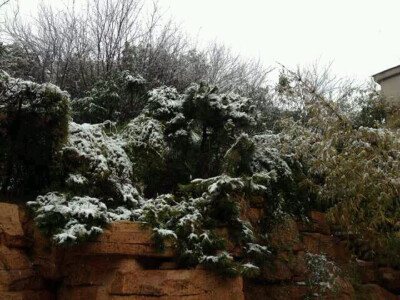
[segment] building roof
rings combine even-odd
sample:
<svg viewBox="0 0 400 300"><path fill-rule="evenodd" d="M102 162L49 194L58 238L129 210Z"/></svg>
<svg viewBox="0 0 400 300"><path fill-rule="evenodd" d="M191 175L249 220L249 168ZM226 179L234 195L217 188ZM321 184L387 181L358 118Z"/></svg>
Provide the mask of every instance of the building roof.
<svg viewBox="0 0 400 300"><path fill-rule="evenodd" d="M377 83L379 83L389 78L393 77L397 75L400 75L400 65L393 67L378 73L372 76Z"/></svg>

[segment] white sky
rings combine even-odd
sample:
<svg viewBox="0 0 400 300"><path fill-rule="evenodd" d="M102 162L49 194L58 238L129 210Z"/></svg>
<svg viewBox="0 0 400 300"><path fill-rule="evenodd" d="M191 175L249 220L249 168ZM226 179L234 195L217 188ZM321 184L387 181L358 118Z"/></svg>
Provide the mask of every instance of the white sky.
<svg viewBox="0 0 400 300"><path fill-rule="evenodd" d="M305 65L318 61L322 64L333 62L332 71L338 75L364 80L373 74L388 68L400 64L400 40L399 36L400 26L400 0L283 0L160 0L160 4L181 24L185 30L194 36L198 35L201 41L217 40L229 46L235 51L247 56L259 58L267 65L274 66L277 61L293 68L299 65ZM26 12L34 12L39 0L19 0L22 10ZM62 0L52 0L52 3L62 4Z"/></svg>

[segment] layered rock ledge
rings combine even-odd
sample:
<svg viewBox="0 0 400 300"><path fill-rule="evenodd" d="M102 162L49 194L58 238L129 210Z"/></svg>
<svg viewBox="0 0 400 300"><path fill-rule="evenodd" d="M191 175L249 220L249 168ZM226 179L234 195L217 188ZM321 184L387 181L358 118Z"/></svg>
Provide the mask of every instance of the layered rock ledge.
<svg viewBox="0 0 400 300"><path fill-rule="evenodd" d="M0 203L0 300L48 300L52 299L71 300L83 299L88 300L98 299L102 300L165 299L205 300L212 299L304 299L312 295L307 284L310 274L307 258L308 254L324 254L332 262L343 270L353 270L353 277L345 275L335 278L337 289L334 294L321 297L314 295L314 299L400 299L400 271L389 267L377 266L374 262L355 259L346 246L346 240L333 235L322 213L312 212L310 216L311 222L307 224L290 220L274 229L270 237L271 247L276 249L274 258L269 267L258 280L244 280L239 277L224 277L202 268L190 269L179 269L174 260L175 256L172 247L161 253L157 252L153 246L149 231L141 228L140 224L132 222L121 222L110 224L95 241L71 248L56 248L36 229L23 211L13 204Z"/></svg>

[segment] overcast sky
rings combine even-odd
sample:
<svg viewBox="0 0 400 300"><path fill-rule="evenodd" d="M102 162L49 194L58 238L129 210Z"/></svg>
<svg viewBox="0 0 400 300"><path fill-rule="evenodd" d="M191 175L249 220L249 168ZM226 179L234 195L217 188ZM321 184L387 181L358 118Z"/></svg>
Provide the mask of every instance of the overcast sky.
<svg viewBox="0 0 400 300"><path fill-rule="evenodd" d="M235 51L251 57L259 57L268 65L274 66L276 61L293 68L299 65L306 65L319 60L322 65L333 61L333 71L340 76L345 76L363 80L376 73L390 67L400 64L400 40L399 36L400 22L400 0L382 0L378 1L364 0L248 0L159 0L160 4L191 34L200 38L203 42L216 39L228 45ZM24 12L33 12L40 0L20 0L20 5ZM51 0L53 4L63 0Z"/></svg>

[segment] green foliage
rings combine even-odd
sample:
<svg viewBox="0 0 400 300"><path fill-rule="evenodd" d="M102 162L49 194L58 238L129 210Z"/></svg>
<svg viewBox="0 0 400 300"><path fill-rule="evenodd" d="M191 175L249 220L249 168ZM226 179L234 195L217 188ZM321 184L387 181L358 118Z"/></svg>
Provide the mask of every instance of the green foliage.
<svg viewBox="0 0 400 300"><path fill-rule="evenodd" d="M129 122L122 130L120 135L124 142L124 148L133 164L133 171L134 180L146 187L145 194L152 196L157 192L162 192L169 184L167 169L168 156L170 152L168 145L164 139L164 125L159 121L142 114Z"/></svg>
<svg viewBox="0 0 400 300"><path fill-rule="evenodd" d="M372 258L377 261L378 264L382 265L391 266L395 268L400 268L400 235L398 230L397 232L393 232L389 234L387 239L386 239L377 247L374 250L373 248L375 256Z"/></svg>
<svg viewBox="0 0 400 300"><path fill-rule="evenodd" d="M113 129L113 124L108 122L94 125L88 124L79 124L71 122L69 128L70 134L68 140L60 151L61 161L64 166L65 180L59 183L59 188L73 195L94 197L100 199L105 203L109 209L115 209L122 206L128 209L136 207L139 203L141 199L140 190L139 186L133 182L133 171L132 163L129 158L123 147L125 145L120 136L114 133L106 133Z"/></svg>
<svg viewBox="0 0 400 300"><path fill-rule="evenodd" d="M167 245L176 247L178 254L178 261L182 266L191 267L202 264L207 268L215 270L224 274L233 275L243 274L247 276L255 276L264 265L265 259L269 254L267 247L256 244L254 234L250 225L240 220L240 209L239 200L250 193L245 179L231 177L223 175L217 177L204 180L199 179L192 181L190 185L183 187L182 195L178 197L170 194L160 196L146 201L140 210L138 220L153 229L153 238L159 250L164 250ZM244 254L244 263L236 262L225 250L227 241L218 233L221 226L228 228L229 238L245 249Z"/></svg>
<svg viewBox="0 0 400 300"><path fill-rule="evenodd" d="M182 94L172 87L162 86L144 94L144 80L123 72L97 84L86 98L73 100L74 116L79 122L103 122L98 124L81 124L69 122L69 137L63 145L57 138L51 153L58 154L58 181L53 180L53 188L58 191L40 196L30 204L38 226L60 244L74 244L90 238L101 232L101 226L111 221L124 220L139 221L152 230L152 237L160 252L171 246L177 250L180 266L191 267L200 264L225 274L257 277L266 266L270 253L266 236L272 224L281 222L286 215L303 216L307 210L318 208L328 210L332 221L340 225L344 231L350 231L370 240L375 250L395 256L398 246L400 208L398 203L400 138L398 132L381 128L376 116L371 119L360 117L358 125L352 122L357 119L343 102L331 101L290 72L280 79L281 89L277 91L284 101L304 101L285 108L297 118L280 121L278 134L265 130L266 124L257 124L261 119L251 100L233 93L219 93L216 87L202 83L192 85ZM42 86L29 83L29 87L42 87L39 98L40 108L34 113L47 120L56 115L66 124L66 112L52 102L63 103L62 93L52 93ZM253 224L245 220L245 207L255 198L266 214ZM242 251L243 257L234 259L226 251L228 240ZM12 109L8 109L5 119L19 116ZM368 123L373 119L375 128L359 126ZM5 121L2 125L2 137L8 137L3 129L9 126ZM38 122L34 121L36 131L44 134ZM10 148L6 148L5 161L9 160ZM22 111L31 107L20 104ZM36 132L28 134L38 139ZM9 98L19 100L21 95ZM48 160L48 167L52 166L52 160ZM221 233L223 227L227 232Z"/></svg>
<svg viewBox="0 0 400 300"><path fill-rule="evenodd" d="M370 91L367 97L361 97L360 105L361 109L359 113L354 117L354 122L357 127L366 127L375 128L381 125L386 123L388 112L388 104L382 96L376 91Z"/></svg>
<svg viewBox="0 0 400 300"><path fill-rule="evenodd" d="M12 192L25 193L36 192L50 184L52 177L56 176L56 170L52 169L55 155L67 137L68 127L69 99L68 94L52 84L38 84L13 78L3 72L0 76L0 182L1 192Z"/></svg>
<svg viewBox="0 0 400 300"><path fill-rule="evenodd" d="M92 238L102 232L102 227L109 221L107 218L107 209L106 205L95 198L85 197L73 197L69 199L64 194L49 193L44 196L38 196L36 200L27 204L33 212L36 226L46 234L52 236L53 242L64 245L80 243Z"/></svg>
<svg viewBox="0 0 400 300"><path fill-rule="evenodd" d="M375 129L362 127L355 129L332 123L322 134L315 132L310 132L310 139L304 139L305 134L298 137L303 145L295 150L302 153L302 159L307 161L309 165L309 177L314 183L313 188L318 192L318 200L330 208L330 215L333 222L341 224L347 230L353 232L359 232L371 238L384 238L386 234L399 230L400 207L398 201L400 159L399 154L399 137L398 133L385 129ZM288 140L295 140L292 135Z"/></svg>
<svg viewBox="0 0 400 300"><path fill-rule="evenodd" d="M335 279L339 275L340 269L331 261L323 254L314 254L307 252L306 257L307 267L310 273L310 274L306 283L308 286L310 291L311 297L324 297L332 293L335 297L338 288L337 283Z"/></svg>
<svg viewBox="0 0 400 300"><path fill-rule="evenodd" d="M112 75L109 79L98 81L92 89L88 93L87 97L72 100L72 109L74 120L79 123L100 123L108 120L122 122L126 121L138 115L144 106L146 98L146 88L145 90L146 81L139 75L133 75L127 71L123 71Z"/></svg>
<svg viewBox="0 0 400 300"><path fill-rule="evenodd" d="M250 100L234 94L217 94L217 88L202 84L200 85L193 85L181 96L174 88L166 87L161 87L148 92L149 99L141 115L136 118L126 125L122 131L122 135L126 141L126 148L131 158L134 163L138 180L144 182L146 196L153 196L158 193L167 193L176 191L178 184L186 184L193 178L207 178L231 171L224 169L233 167L227 164L230 158L224 156L242 132L251 127L254 121L250 113L251 109ZM242 161L235 172L239 175L246 172L251 174L248 165L252 149L248 149L246 156L241 151ZM234 155L232 150L230 156Z"/></svg>
<svg viewBox="0 0 400 300"><path fill-rule="evenodd" d="M146 106L144 110L146 114L158 120L163 121L168 121L175 117L182 109L182 97L175 88L163 86L162 87L154 89L149 92L149 98Z"/></svg>
<svg viewBox="0 0 400 300"><path fill-rule="evenodd" d="M330 218L333 223L340 225L343 231L357 234L360 238L368 240L373 250L384 253L388 238L400 230L400 206L399 201L400 179L400 131L383 128L356 127L347 114L341 110L340 103L328 99L320 94L316 93L309 82L303 82L293 75L300 84L292 90L297 95L302 95L305 100L304 106L308 115L307 123L289 121L284 126L285 130L281 133L285 145L282 149L285 153L294 154L296 159L307 169L306 175L309 187L317 196L316 200L328 209Z"/></svg>
<svg viewBox="0 0 400 300"><path fill-rule="evenodd" d="M218 94L218 88L201 83L200 85L193 85L187 89L183 96L182 105L182 115L179 114L167 124L169 136L178 155L173 163L178 165L183 160L188 167L187 170L188 175L197 178L205 178L214 176L220 174L223 168L223 163L226 152L232 145L241 132L249 128L254 124L254 120L250 113L252 109L250 100L232 93L228 94Z"/></svg>
<svg viewBox="0 0 400 300"><path fill-rule="evenodd" d="M11 44L2 44L0 49L1 53L0 68L1 70L5 70L9 75L15 78L29 79L32 80L32 71L36 71L40 70L40 60L37 54L33 51L29 50L20 43L16 42Z"/></svg>
<svg viewBox="0 0 400 300"><path fill-rule="evenodd" d="M59 194L49 193L30 203L37 225L60 244L74 244L90 238L96 234L103 223L118 220L130 220L139 221L152 229L152 237L160 251L171 246L177 250L179 263L187 268L200 264L228 275L258 276L270 253L266 245L260 245L250 223L241 219L241 205L253 194L263 198L279 177L291 177L291 171L272 144L266 149L261 137L253 138L244 132L253 125L254 120L249 113L251 109L249 100L233 94L217 94L216 89L205 86L194 86L183 95L178 94L174 88L162 87L149 92L149 100L141 114L123 126L115 127L115 123L107 122L96 124L78 124L70 121L68 140L59 152L63 168L65 183L60 181L58 188ZM101 207L102 218L79 218L69 212L70 206L79 199L79 206L90 207L96 203ZM244 254L242 261L237 261L225 253L226 237L242 250ZM201 115L187 108L187 101L193 104L203 106ZM221 235L220 227L226 228L228 236ZM215 115L223 118L223 122L212 120ZM57 213L62 209L65 213L63 218ZM192 175L205 178L191 180ZM165 191L174 193L165 195Z"/></svg>

